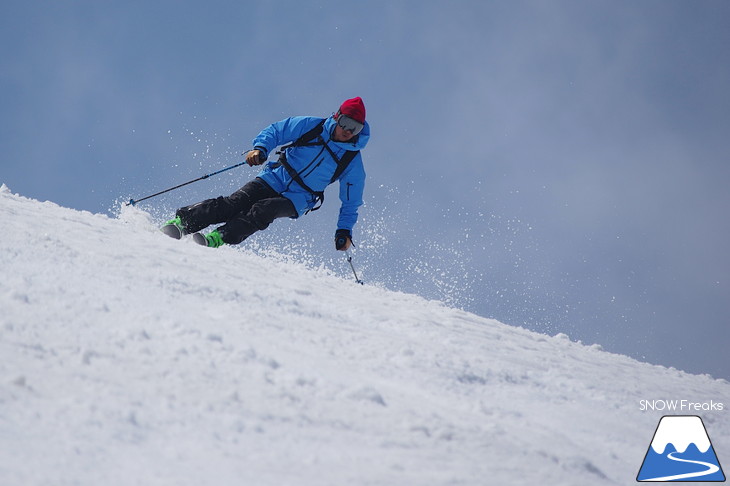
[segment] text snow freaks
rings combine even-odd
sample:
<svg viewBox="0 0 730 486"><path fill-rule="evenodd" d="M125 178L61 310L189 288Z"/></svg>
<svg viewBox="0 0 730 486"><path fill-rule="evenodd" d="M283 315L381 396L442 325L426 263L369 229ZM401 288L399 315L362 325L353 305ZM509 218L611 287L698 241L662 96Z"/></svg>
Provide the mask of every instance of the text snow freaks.
<svg viewBox="0 0 730 486"><path fill-rule="evenodd" d="M724 411L724 404L720 402L708 401L710 402L696 402L688 400L666 400L662 399L656 400L647 400L643 399L639 401L640 411L659 411L682 412L718 411Z"/></svg>

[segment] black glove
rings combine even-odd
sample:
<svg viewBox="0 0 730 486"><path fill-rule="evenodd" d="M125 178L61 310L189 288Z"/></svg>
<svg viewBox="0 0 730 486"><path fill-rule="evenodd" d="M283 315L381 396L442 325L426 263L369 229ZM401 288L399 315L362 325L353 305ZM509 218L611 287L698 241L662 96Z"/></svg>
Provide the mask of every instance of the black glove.
<svg viewBox="0 0 730 486"><path fill-rule="evenodd" d="M341 251L345 251L349 249L352 244L351 233L349 230L343 229L338 229L335 234L335 246L337 250Z"/></svg>

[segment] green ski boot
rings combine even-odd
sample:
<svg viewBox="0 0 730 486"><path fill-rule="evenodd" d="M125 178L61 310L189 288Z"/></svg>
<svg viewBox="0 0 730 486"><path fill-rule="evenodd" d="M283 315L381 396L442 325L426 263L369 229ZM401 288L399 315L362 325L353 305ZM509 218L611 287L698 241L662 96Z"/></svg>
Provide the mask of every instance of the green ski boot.
<svg viewBox="0 0 730 486"><path fill-rule="evenodd" d="M193 234L193 240L197 243L203 246L214 248L218 248L224 244L222 237L218 230L215 230L205 236L201 233L197 233Z"/></svg>
<svg viewBox="0 0 730 486"><path fill-rule="evenodd" d="M186 232L179 216L176 217L166 222L160 229L163 233L175 239L179 239L186 234Z"/></svg>

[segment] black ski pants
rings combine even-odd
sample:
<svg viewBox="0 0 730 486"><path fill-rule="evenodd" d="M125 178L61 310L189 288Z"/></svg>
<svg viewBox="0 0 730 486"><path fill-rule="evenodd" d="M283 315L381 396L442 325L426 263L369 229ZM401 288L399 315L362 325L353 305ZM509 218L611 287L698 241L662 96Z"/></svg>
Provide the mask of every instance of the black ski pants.
<svg viewBox="0 0 730 486"><path fill-rule="evenodd" d="M261 179L256 178L229 196L210 199L185 207L178 209L176 215L180 217L187 233L193 233L201 230L212 224L226 223L217 228L224 242L230 244L238 244L256 232L267 228L275 219L285 217L296 218L298 214L292 202L275 191Z"/></svg>

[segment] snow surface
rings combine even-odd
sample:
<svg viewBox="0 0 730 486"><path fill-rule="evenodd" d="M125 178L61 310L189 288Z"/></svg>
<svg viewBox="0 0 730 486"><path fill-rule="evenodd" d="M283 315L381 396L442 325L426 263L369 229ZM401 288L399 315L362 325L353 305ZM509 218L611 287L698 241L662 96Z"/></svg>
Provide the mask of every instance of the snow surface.
<svg viewBox="0 0 730 486"><path fill-rule="evenodd" d="M147 212L123 207L118 218L67 209L15 195L4 185L0 191L0 378L0 485L586 485L633 484L662 412L640 410L639 401L674 398L725 403L725 410L701 412L721 462L730 463L730 385L725 381L648 364L573 342L566 335L546 336L447 307L441 303L354 282L274 256L263 258L241 246L213 250L163 236Z"/></svg>

